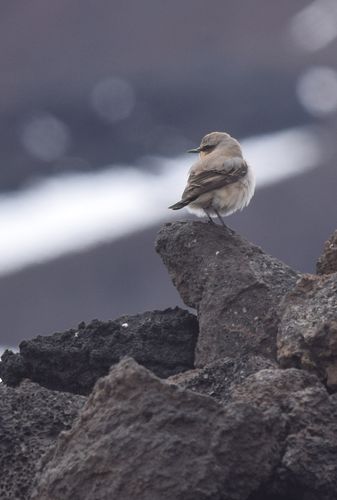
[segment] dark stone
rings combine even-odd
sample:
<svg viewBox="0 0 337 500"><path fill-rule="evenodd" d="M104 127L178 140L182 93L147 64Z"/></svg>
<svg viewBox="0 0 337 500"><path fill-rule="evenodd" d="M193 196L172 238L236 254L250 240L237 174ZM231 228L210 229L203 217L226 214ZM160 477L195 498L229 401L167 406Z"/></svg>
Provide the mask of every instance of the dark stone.
<svg viewBox="0 0 337 500"><path fill-rule="evenodd" d="M24 377L32 380L52 389L88 395L99 377L106 375L110 367L126 355L131 356L159 376L166 377L193 368L194 364L194 353L198 332L198 325L196 317L188 312L179 308L162 311L154 311L132 316L124 316L113 321L103 322L95 320L86 326L82 322L77 330L72 330L47 336L40 336L20 344L20 353L16 354L6 351L0 364L0 376L6 384L15 385Z"/></svg>
<svg viewBox="0 0 337 500"><path fill-rule="evenodd" d="M27 370L23 359L21 355L10 350L6 349L1 357L0 366L0 376L7 385L11 386L15 386L19 384L24 378L28 378L27 374Z"/></svg>
<svg viewBox="0 0 337 500"><path fill-rule="evenodd" d="M265 253L226 227L199 222L177 222L167 224L160 230L156 244L156 248L168 270L170 275L184 302L189 306L197 309L200 329L196 353L196 366L201 367L219 358L230 357L238 358L244 354L252 354L263 355L272 359L276 359L276 350L277 316L275 311L281 299L294 285L298 277L297 273L281 262Z"/></svg>
<svg viewBox="0 0 337 500"><path fill-rule="evenodd" d="M6 500L27 500L30 496L31 485L35 475L38 461L56 439L60 432L70 428L73 421L87 399L82 396L61 393L48 390L27 380L22 382L19 387L13 388L0 383L0 498Z"/></svg>
<svg viewBox="0 0 337 500"><path fill-rule="evenodd" d="M329 274L337 272L337 229L325 243L324 245L323 254L319 258L317 262L316 268L319 275L325 274Z"/></svg>
<svg viewBox="0 0 337 500"><path fill-rule="evenodd" d="M320 277L311 275L304 276L296 286L285 298L281 307L278 341L278 359L281 367L295 367L304 369L314 373L327 385L330 391L337 391L337 273Z"/></svg>
<svg viewBox="0 0 337 500"><path fill-rule="evenodd" d="M337 399L335 395L330 396L316 376L305 371L294 369L279 369L263 370L248 377L232 391L232 401L255 405L267 415L270 411L277 411L279 416L286 419L287 436L283 439L281 457L280 461L267 481L259 487L248 500L335 500L337 489Z"/></svg>
<svg viewBox="0 0 337 500"><path fill-rule="evenodd" d="M263 369L272 368L277 368L277 364L269 359L263 357L251 355L252 356L243 356L237 359L231 358L226 358L212 362L204 367L187 371L183 373L171 376L166 380L170 383L176 384L185 389L189 389L196 392L210 396L218 401L222 403L226 403L230 400L232 387L234 385L239 384L248 376Z"/></svg>
<svg viewBox="0 0 337 500"><path fill-rule="evenodd" d="M56 445L44 459L31 500L114 500L244 500L270 476L281 457L282 441L285 431L283 419L274 411L264 412L250 404L234 403L224 407L212 399L177 387L162 381L129 358L112 368L108 376L98 381L83 410L71 430L61 435Z"/></svg>

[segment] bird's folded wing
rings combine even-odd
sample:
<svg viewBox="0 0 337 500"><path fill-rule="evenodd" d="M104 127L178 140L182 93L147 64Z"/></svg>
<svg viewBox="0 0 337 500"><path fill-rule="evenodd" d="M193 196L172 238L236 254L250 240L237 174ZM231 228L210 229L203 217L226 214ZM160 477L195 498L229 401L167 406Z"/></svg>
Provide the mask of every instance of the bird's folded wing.
<svg viewBox="0 0 337 500"><path fill-rule="evenodd" d="M189 177L186 188L182 196L182 199L190 202L196 199L201 195L210 191L215 190L236 182L247 174L248 168L247 163L242 159L238 162L234 162L230 160L225 161L222 166L211 169L203 170L196 173L192 171Z"/></svg>

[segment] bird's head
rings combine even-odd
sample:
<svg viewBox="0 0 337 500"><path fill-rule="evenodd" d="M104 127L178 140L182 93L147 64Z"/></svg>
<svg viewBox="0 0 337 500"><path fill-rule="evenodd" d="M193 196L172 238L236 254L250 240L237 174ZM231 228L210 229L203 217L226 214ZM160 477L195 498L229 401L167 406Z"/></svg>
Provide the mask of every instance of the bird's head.
<svg viewBox="0 0 337 500"><path fill-rule="evenodd" d="M223 132L213 132L204 136L201 141L200 146L187 152L192 153L199 153L201 158L211 153L219 148L227 148L235 146L238 146L238 142L227 133Z"/></svg>

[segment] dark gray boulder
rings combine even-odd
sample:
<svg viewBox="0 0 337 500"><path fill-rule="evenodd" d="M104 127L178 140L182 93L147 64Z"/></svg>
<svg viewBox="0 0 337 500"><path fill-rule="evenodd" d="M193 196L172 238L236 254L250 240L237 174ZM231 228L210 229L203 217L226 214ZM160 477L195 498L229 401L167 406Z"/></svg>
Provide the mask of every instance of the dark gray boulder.
<svg viewBox="0 0 337 500"><path fill-rule="evenodd" d="M250 404L234 403L224 407L212 399L177 387L162 381L128 358L112 368L108 376L98 381L83 410L71 430L62 434L53 450L48 453L38 474L32 500L150 500L244 500L270 476L280 459L285 432L284 421L274 411L264 412Z"/></svg>
<svg viewBox="0 0 337 500"><path fill-rule="evenodd" d="M337 272L337 229L326 242L325 241L323 252L319 258L317 262L316 268L319 275L325 274L329 274Z"/></svg>
<svg viewBox="0 0 337 500"><path fill-rule="evenodd" d="M237 358L245 354L263 355L272 359L276 358L277 308L281 299L294 285L299 275L280 261L266 254L259 248L250 243L226 227L199 222L175 222L164 225L160 231L156 243L156 248L168 270L170 275L184 302L191 307L197 309L200 331L196 352L196 366L201 367L217 359L227 357Z"/></svg>
<svg viewBox="0 0 337 500"><path fill-rule="evenodd" d="M20 344L20 353L14 354L8 350L3 354L0 366L0 376L6 384L15 386L23 378L28 378L48 388L82 394L89 394L98 378L107 374L111 366L128 354L159 376L164 378L194 367L194 353L198 332L198 323L196 317L188 312L178 308L149 312L132 316L124 316L112 321L103 322L96 320L87 325L81 323L77 330L72 329L62 333L56 333L50 336L40 336Z"/></svg>
<svg viewBox="0 0 337 500"><path fill-rule="evenodd" d="M272 410L278 412L280 419L286 418L287 434L282 444L282 452L280 461L267 481L259 487L249 500L335 500L337 496L337 399L334 395L330 396L317 377L303 370L293 369L271 369L258 372L250 376L234 389L232 393L232 401L255 405L265 414Z"/></svg>
<svg viewBox="0 0 337 500"><path fill-rule="evenodd" d="M4 500L29 500L32 483L36 472L38 461L55 441L60 432L70 428L75 418L87 399L81 396L51 391L29 381L23 381L19 387L13 388L0 383L0 498Z"/></svg>
<svg viewBox="0 0 337 500"><path fill-rule="evenodd" d="M337 273L321 277L309 275L302 278L295 287L285 298L281 307L279 330L277 343L278 347L278 359L281 367L295 367L304 369L314 373L327 385L330 391L337 391Z"/></svg>

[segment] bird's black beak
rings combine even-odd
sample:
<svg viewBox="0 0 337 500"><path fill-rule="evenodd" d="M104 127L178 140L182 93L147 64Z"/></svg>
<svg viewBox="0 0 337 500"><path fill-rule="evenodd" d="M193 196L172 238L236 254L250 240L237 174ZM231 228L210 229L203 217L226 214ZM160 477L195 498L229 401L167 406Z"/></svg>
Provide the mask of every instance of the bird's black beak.
<svg viewBox="0 0 337 500"><path fill-rule="evenodd" d="M200 147L186 151L189 153L200 153L201 149Z"/></svg>

